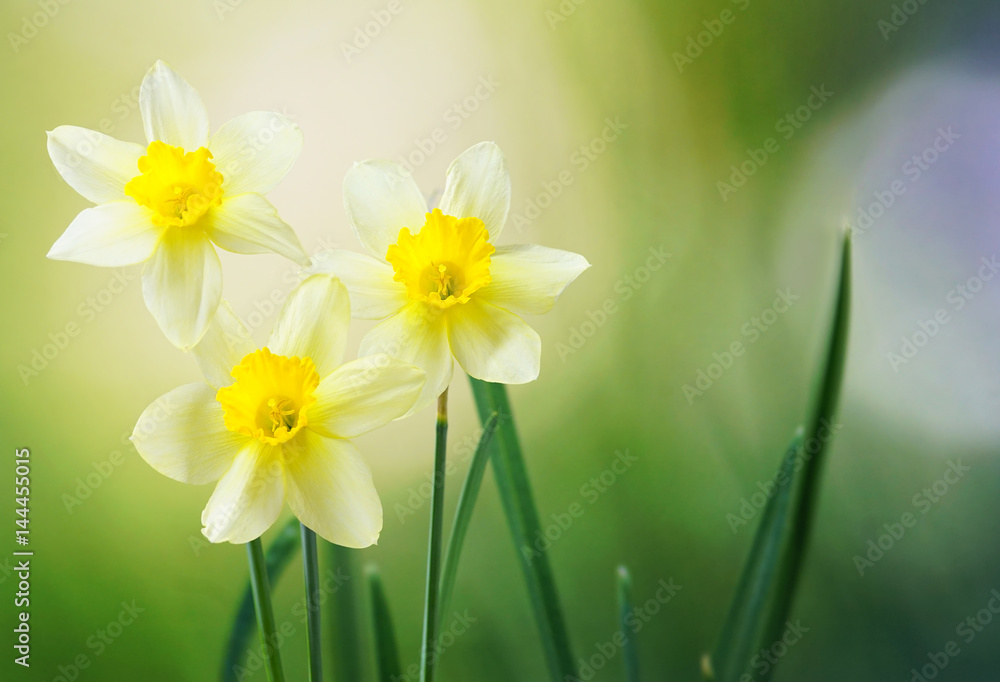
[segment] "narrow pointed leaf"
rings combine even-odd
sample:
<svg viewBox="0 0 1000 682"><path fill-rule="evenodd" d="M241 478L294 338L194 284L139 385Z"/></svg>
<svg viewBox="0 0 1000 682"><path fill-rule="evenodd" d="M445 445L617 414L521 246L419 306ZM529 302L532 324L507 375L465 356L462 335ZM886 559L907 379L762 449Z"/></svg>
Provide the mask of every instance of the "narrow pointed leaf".
<svg viewBox="0 0 1000 682"><path fill-rule="evenodd" d="M636 645L636 634L630 623L630 617L632 613L631 596L631 576L626 566L619 566L617 573L617 587L619 610L619 621L620 631L623 635L625 640L623 656L627 682L639 682L639 672L638 657Z"/></svg>
<svg viewBox="0 0 1000 682"><path fill-rule="evenodd" d="M361 644L361 625L358 612L358 596L355 577L354 550L330 543L330 549L337 588L330 598L333 620L329 642L332 646L333 682L354 682L363 679Z"/></svg>
<svg viewBox="0 0 1000 682"><path fill-rule="evenodd" d="M713 660L720 682L735 682L749 670L750 658L759 648L768 648L782 636L801 574L814 519L825 455L836 428L834 424L844 370L849 330L851 290L851 238L848 232L844 237L839 280L833 320L816 400L800 444L788 450L779 473L787 477L801 464L797 475L773 495L766 506ZM770 679L776 666L772 665L755 678L765 682Z"/></svg>
<svg viewBox="0 0 1000 682"><path fill-rule="evenodd" d="M530 548L541 530L516 429L505 386L481 381L470 377L480 419L484 424L494 412L501 415L501 421L490 447L494 476L525 580L534 616L551 678L555 682L561 682L577 676L564 617L547 554L534 552L526 552L521 548Z"/></svg>
<svg viewBox="0 0 1000 682"><path fill-rule="evenodd" d="M376 567L372 566L366 570L369 584L375 643L377 678L379 682L392 682L403 679L394 627L388 602L383 587L380 574Z"/></svg>
<svg viewBox="0 0 1000 682"><path fill-rule="evenodd" d="M763 630L765 614L763 608L776 580L780 555L787 544L788 530L790 526L789 510L794 484L794 466L802 444L802 431L800 428L787 450L778 474L772 483L777 487L765 506L746 561L712 664L719 679L724 682L738 679L744 672Z"/></svg>
<svg viewBox="0 0 1000 682"><path fill-rule="evenodd" d="M796 513L793 518L788 555L782 563L782 572L778 584L780 588L770 609L761 644L768 647L783 634L795 595L813 526L818 499L821 475L829 446L836 431L835 421L846 360L851 306L851 235L849 231L844 236L840 277L834 319L818 395L807 432L806 452L803 456L802 482L796 503ZM776 665L759 676L762 682L770 680Z"/></svg>
<svg viewBox="0 0 1000 682"><path fill-rule="evenodd" d="M499 415L494 412L486 422L475 451L460 495L453 525L446 551L444 565L442 572L439 600L438 619L447 610L457 574L461 554L486 467L490 457L489 445L498 425Z"/></svg>

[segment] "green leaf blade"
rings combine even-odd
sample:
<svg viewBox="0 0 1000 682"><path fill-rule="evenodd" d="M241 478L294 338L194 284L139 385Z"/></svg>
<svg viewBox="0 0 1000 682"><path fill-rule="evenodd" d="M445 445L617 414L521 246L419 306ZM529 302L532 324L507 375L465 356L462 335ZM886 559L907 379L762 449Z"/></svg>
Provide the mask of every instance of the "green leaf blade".
<svg viewBox="0 0 1000 682"><path fill-rule="evenodd" d="M377 678L380 682L393 682L402 679L400 660L396 638L390 608L384 590L380 573L376 567L371 566L366 570L369 586L375 643Z"/></svg>
<svg viewBox="0 0 1000 682"><path fill-rule="evenodd" d="M616 572L617 582L617 590L619 609L619 621L620 631L625 639L623 656L627 682L640 682L636 638L636 634L629 623L629 617L632 613L631 596L631 576L626 566L620 566Z"/></svg>
<svg viewBox="0 0 1000 682"><path fill-rule="evenodd" d="M353 682L363 679L361 625L358 610L358 590L355 586L356 568L354 558L354 550L335 544L329 543L331 560L337 585L330 601L332 620L331 634L328 640L332 653L333 682Z"/></svg>
<svg viewBox="0 0 1000 682"><path fill-rule="evenodd" d="M548 558L545 553L527 555L521 548L531 547L532 540L541 529L518 437L505 386L482 381L469 377L481 422L485 423L493 413L500 414L501 423L490 445L494 476L525 580L533 612L552 681L561 682L577 676L564 617Z"/></svg>
<svg viewBox="0 0 1000 682"><path fill-rule="evenodd" d="M491 453L489 447L499 423L499 415L495 411L486 422L475 451L460 495L454 522L447 546L442 574L439 600L438 619L447 610L458 571L459 562L465 539L487 464Z"/></svg>
<svg viewBox="0 0 1000 682"><path fill-rule="evenodd" d="M777 476L788 480L767 502L712 662L720 682L737 682L744 673L749 672L750 658L759 648L767 648L782 635L798 585L814 520L822 472L829 444L836 430L833 424L838 404L846 360L851 303L851 235L847 231L842 244L839 279L832 323L817 395L806 429L800 433L787 452ZM755 678L764 682L770 679L776 666L771 666Z"/></svg>

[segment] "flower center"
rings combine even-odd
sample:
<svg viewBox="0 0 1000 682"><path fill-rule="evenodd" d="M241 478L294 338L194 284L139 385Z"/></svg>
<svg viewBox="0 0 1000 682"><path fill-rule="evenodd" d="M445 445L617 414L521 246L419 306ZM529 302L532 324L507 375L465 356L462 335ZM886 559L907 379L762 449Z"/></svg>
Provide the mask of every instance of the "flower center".
<svg viewBox="0 0 1000 682"><path fill-rule="evenodd" d="M289 441L307 422L307 408L315 401L314 392L318 386L320 379L313 361L309 358L289 357L272 354L266 347L245 356L231 372L236 381L231 385L219 389L216 398L223 408L225 426L228 430L256 438L266 444L275 445Z"/></svg>
<svg viewBox="0 0 1000 682"><path fill-rule="evenodd" d="M412 234L407 226L401 229L396 243L389 246L386 258L395 271L394 280L405 284L410 298L423 301L441 309L468 302L474 292L490 283L490 258L494 251L484 224L480 219L472 217L459 219L442 213L439 209L426 214L426 222L417 234Z"/></svg>
<svg viewBox="0 0 1000 682"><path fill-rule="evenodd" d="M124 192L139 204L152 210L154 223L163 227L188 226L193 224L211 208L221 203L223 177L211 162L212 154L207 148L202 147L192 152L186 152L181 148L168 145L161 141L153 141L148 146L146 154L137 161L140 174L131 179L125 186Z"/></svg>

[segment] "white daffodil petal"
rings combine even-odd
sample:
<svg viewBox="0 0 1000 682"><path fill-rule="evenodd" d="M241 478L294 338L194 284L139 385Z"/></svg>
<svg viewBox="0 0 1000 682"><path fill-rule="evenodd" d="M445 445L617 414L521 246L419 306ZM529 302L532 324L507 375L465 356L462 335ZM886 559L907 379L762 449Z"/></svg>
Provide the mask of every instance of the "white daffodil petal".
<svg viewBox="0 0 1000 682"><path fill-rule="evenodd" d="M418 411L436 399L449 385L452 377L454 362L448 342L444 315L421 302L413 301L398 313L379 323L362 339L359 356L385 354L425 370L426 382L416 403L408 414Z"/></svg>
<svg viewBox="0 0 1000 682"><path fill-rule="evenodd" d="M390 161L373 160L357 163L347 171L344 181L344 200L346 212L353 227L361 242L372 255L381 260L385 259L389 245L396 242L401 228L408 227L412 233L417 233L424 223L427 210L426 201L410 174L400 165Z"/></svg>
<svg viewBox="0 0 1000 682"><path fill-rule="evenodd" d="M534 245L498 246L491 258L490 271L491 283L478 292L479 296L502 308L521 314L543 314L548 312L564 289L591 265L583 256L571 252Z"/></svg>
<svg viewBox="0 0 1000 682"><path fill-rule="evenodd" d="M283 446L287 476L287 500L292 511L303 524L331 543L353 548L363 548L376 544L382 527L382 508L369 468L353 444L346 440L325 438L306 428Z"/></svg>
<svg viewBox="0 0 1000 682"><path fill-rule="evenodd" d="M168 340L179 348L190 349L201 339L215 315L221 301L222 277L220 261L209 239L200 231L183 228L173 228L165 232L159 246L144 268L142 275L143 296L148 308Z"/></svg>
<svg viewBox="0 0 1000 682"><path fill-rule="evenodd" d="M248 354L254 352L256 348L251 339L249 330L243 322L236 314L228 301L222 300L212 322L204 336L190 351L194 357L203 375L210 385L217 389L232 384L234 380L231 374L232 369Z"/></svg>
<svg viewBox="0 0 1000 682"><path fill-rule="evenodd" d="M219 128L211 138L209 145L216 168L223 176L223 192L227 194L240 194L246 192L265 194L275 187L285 176L299 156L303 147L303 134L298 125L279 113L258 111L244 114L229 121Z"/></svg>
<svg viewBox="0 0 1000 682"><path fill-rule="evenodd" d="M236 544L249 542L259 537L275 522L281 511L285 495L284 472L279 448L267 445L255 439L247 439L228 470L218 483L202 514L203 534L212 543L228 542Z"/></svg>
<svg viewBox="0 0 1000 682"><path fill-rule="evenodd" d="M149 406L140 417L130 439L143 459L158 472L181 482L200 485L221 479L247 441L247 436L237 434L225 429L222 406L215 399L216 390L203 383L183 385L162 396Z"/></svg>
<svg viewBox="0 0 1000 682"><path fill-rule="evenodd" d="M285 304L270 337L268 348L275 354L287 356L308 357L313 360L321 377L326 376L341 364L345 350L350 314L350 306L347 290L339 280L329 275L317 274L306 279L293 290Z"/></svg>
<svg viewBox="0 0 1000 682"><path fill-rule="evenodd" d="M274 206L259 193L245 193L225 197L220 205L211 209L202 222L206 233L212 241L222 248L235 253L250 254L273 252L286 257L300 264L308 263L308 257L293 229L280 219Z"/></svg>
<svg viewBox="0 0 1000 682"><path fill-rule="evenodd" d="M343 365L322 380L315 394L316 402L308 411L309 427L328 437L352 438L380 427L406 414L414 405L425 383L426 375L422 370L383 354L363 357Z"/></svg>
<svg viewBox="0 0 1000 682"><path fill-rule="evenodd" d="M448 338L456 359L469 375L484 381L508 384L520 384L532 381L539 375L541 346L540 338L536 332L518 316L489 303L473 299L468 303L454 307L448 311Z"/></svg>
<svg viewBox="0 0 1000 682"><path fill-rule="evenodd" d="M145 76L140 87L139 106L148 143L157 140L191 151L207 145L209 137L209 123L206 109L198 92L169 66L158 60Z"/></svg>
<svg viewBox="0 0 1000 682"><path fill-rule="evenodd" d="M339 278L348 289L352 316L356 319L381 319L397 312L408 303L405 284L393 280L394 270L386 261L376 259L366 254L340 250L327 250L315 254L311 260L311 264L303 271L308 274L317 273L329 273Z"/></svg>
<svg viewBox="0 0 1000 682"><path fill-rule="evenodd" d="M463 152L449 167L444 191L438 207L444 214L459 218L476 217L483 221L488 232L491 242L495 243L506 221L510 205L511 187L510 178L504 157L498 146L492 142L482 142Z"/></svg>
<svg viewBox="0 0 1000 682"><path fill-rule="evenodd" d="M121 267L146 261L153 255L164 231L152 223L149 211L130 200L122 200L82 210L51 248L47 255L50 259L71 261L106 267Z"/></svg>
<svg viewBox="0 0 1000 682"><path fill-rule="evenodd" d="M96 204L101 204L125 199L124 187L127 182L139 174L138 159L146 153L141 145L121 141L99 132L79 127L63 125L48 133L47 149L51 159L57 170L66 182L83 197Z"/></svg>

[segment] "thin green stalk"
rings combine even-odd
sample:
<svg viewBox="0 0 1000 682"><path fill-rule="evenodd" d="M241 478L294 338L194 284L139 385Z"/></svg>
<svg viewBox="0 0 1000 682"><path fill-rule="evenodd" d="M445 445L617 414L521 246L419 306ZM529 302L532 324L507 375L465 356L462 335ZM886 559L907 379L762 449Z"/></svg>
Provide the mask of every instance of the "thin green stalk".
<svg viewBox="0 0 1000 682"><path fill-rule="evenodd" d="M436 652L438 619L438 600L440 583L446 462L446 445L448 424L447 409L448 390L446 388L438 400L434 469L427 569L426 591L422 647L421 654L421 682L433 682L437 658Z"/></svg>
<svg viewBox="0 0 1000 682"><path fill-rule="evenodd" d="M357 604L357 592L355 588L355 579L354 550L331 543L331 556L337 588L330 599L333 618L332 636L330 640L332 647L333 679L337 682L356 682L363 679L361 630Z"/></svg>
<svg viewBox="0 0 1000 682"><path fill-rule="evenodd" d="M239 668L248 652L251 637L256 627L255 611L252 585L248 579L231 632L226 655L220 677L221 682L236 682L240 679ZM298 520L292 517L273 541L266 553L266 567L270 583L276 584L294 556L300 538Z"/></svg>
<svg viewBox="0 0 1000 682"><path fill-rule="evenodd" d="M577 675L566 626L547 553L530 551L537 537L541 537L541 528L505 386L481 381L470 377L480 419L484 424L494 412L501 415L502 420L491 445L493 470L501 500L525 579L535 619L552 681L562 682Z"/></svg>
<svg viewBox="0 0 1000 682"><path fill-rule="evenodd" d="M273 609L264 553L260 539L258 538L247 544L252 589L262 650L270 682L285 682L281 664Z"/></svg>
<svg viewBox="0 0 1000 682"><path fill-rule="evenodd" d="M499 421L499 415L494 413L485 424L470 465L459 499L454 522L446 551L439 598L438 620L448 607L457 573L464 542L481 485L486 466L490 457L489 446Z"/></svg>
<svg viewBox="0 0 1000 682"><path fill-rule="evenodd" d="M399 654L390 610L378 569L371 565L366 571L369 583L375 640L377 671L377 678L379 682L393 682L402 678Z"/></svg>
<svg viewBox="0 0 1000 682"><path fill-rule="evenodd" d="M322 647L319 572L316 534L304 525L300 523L303 555L304 579L306 595L307 621L308 673L310 682L322 682Z"/></svg>
<svg viewBox="0 0 1000 682"><path fill-rule="evenodd" d="M620 631L623 635L625 640L623 656L627 682L639 682L639 668L634 629L629 624L629 617L632 611L631 602L631 576L626 566L618 566L617 581L620 624Z"/></svg>

